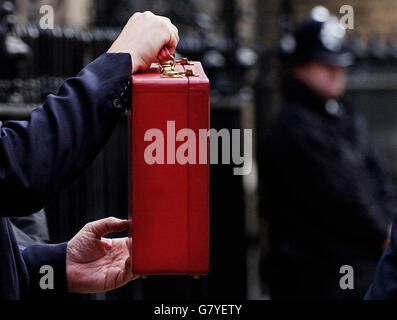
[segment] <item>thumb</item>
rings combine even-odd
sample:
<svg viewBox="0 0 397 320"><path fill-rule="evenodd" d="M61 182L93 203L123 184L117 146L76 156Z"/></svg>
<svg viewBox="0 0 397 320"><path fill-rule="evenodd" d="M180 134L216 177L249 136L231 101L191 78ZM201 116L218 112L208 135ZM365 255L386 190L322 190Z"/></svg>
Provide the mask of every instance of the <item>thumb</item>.
<svg viewBox="0 0 397 320"><path fill-rule="evenodd" d="M108 218L92 222L86 225L86 228L90 231L95 234L96 237L101 238L106 235L116 232L121 232L127 230L129 225L129 221L127 220L123 220L112 217Z"/></svg>

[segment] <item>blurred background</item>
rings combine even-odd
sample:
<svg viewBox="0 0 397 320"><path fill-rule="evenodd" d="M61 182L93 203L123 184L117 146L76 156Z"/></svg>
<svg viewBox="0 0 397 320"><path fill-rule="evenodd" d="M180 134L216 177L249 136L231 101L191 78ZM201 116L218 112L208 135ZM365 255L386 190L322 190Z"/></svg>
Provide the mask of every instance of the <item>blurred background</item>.
<svg viewBox="0 0 397 320"><path fill-rule="evenodd" d="M258 176L262 156L261 141L280 110L280 78L284 65L279 58L281 38L290 33L294 23L305 18L315 5L324 5L334 14L339 15L339 9L346 1L284 0L79 0L16 0L0 2L0 43L2 55L0 59L0 120L26 119L33 108L40 105L48 94L57 92L64 79L75 75L88 63L107 50L133 12L150 10L157 14L168 16L179 27L181 39L177 54L202 62L211 81L211 127L218 129L254 128L254 169L250 176L242 177L233 176L233 166L211 166L211 274L197 281L188 277L149 277L110 293L87 296L70 296L71 299L265 299L269 298L265 271L259 269L260 252L266 253L267 224L259 223L258 186L261 182ZM348 4L354 7L355 29L348 31L349 42L357 58L355 65L348 70L348 92L367 119L371 140L392 171L397 174L397 39L397 2L393 0L350 0ZM125 117L104 150L84 174L69 188L46 208L50 237L53 241L62 242L70 239L85 223L111 215L127 219L127 117ZM41 18L40 7L49 3L54 9L54 29L41 29L39 23Z"/></svg>

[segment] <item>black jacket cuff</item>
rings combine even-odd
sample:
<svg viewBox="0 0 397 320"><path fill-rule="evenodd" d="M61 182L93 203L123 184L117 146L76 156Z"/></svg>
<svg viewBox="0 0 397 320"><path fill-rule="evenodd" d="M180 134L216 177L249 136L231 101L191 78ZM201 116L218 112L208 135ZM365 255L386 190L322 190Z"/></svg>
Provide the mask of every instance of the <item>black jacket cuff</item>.
<svg viewBox="0 0 397 320"><path fill-rule="evenodd" d="M33 299L38 299L65 294L67 293L66 259L67 242L61 244L49 245L36 245L26 248L22 253L29 275L29 297Z"/></svg>

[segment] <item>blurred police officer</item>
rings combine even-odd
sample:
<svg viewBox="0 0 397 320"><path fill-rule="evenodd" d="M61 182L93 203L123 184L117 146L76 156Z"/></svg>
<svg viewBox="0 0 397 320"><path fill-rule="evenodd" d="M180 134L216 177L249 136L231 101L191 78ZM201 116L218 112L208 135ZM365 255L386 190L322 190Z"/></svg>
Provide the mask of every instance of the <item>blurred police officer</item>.
<svg viewBox="0 0 397 320"><path fill-rule="evenodd" d="M285 102L278 120L267 139L265 172L266 194L264 201L267 207L264 213L269 222L270 236L270 286L272 299L362 299L372 280L378 260L387 241L389 228L396 203L396 188L371 149L366 132L364 120L343 97L346 85L345 68L353 64L353 55L344 47L345 33L337 18L330 15L324 7L317 7L312 13L311 18L302 23L291 37L282 40L290 51L292 58L292 70L285 79L283 97ZM339 282L344 275L339 272L344 265L352 266L355 277L342 279L343 284L355 288L342 290Z"/></svg>

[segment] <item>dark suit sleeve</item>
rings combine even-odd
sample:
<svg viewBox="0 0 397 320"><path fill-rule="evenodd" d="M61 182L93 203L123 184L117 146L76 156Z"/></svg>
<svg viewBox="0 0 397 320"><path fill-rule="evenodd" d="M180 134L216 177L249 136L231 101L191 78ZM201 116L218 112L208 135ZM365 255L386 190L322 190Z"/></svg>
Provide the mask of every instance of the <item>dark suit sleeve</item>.
<svg viewBox="0 0 397 320"><path fill-rule="evenodd" d="M10 121L0 125L0 190L1 204L0 215L5 217L29 215L43 208L48 201L56 195L67 185L94 159L109 137L127 106L131 72L132 68L130 55L123 53L112 54L106 53L83 69L76 77L66 80L57 96L53 95L48 96L44 105L33 111L27 121Z"/></svg>
<svg viewBox="0 0 397 320"><path fill-rule="evenodd" d="M31 245L38 244L52 243L50 240L49 233L45 211L43 210L39 212L25 217L17 217L9 218L18 244L22 246L27 247Z"/></svg>
<svg viewBox="0 0 397 320"><path fill-rule="evenodd" d="M320 219L330 227L334 225L342 232L351 234L351 223L344 223L350 219L356 227L355 232L365 239L370 234L379 247L387 237L387 232L391 219L388 215L379 214L382 210L376 208L377 200L368 188L373 185L366 168L362 164L360 157L364 155L364 151L356 151L339 141L331 141L337 138L324 134L320 124L301 112L291 112L281 118L277 130L277 138L275 144L278 170L283 177L283 181L288 181L288 185L312 210L310 211L319 213L312 219Z"/></svg>
<svg viewBox="0 0 397 320"><path fill-rule="evenodd" d="M29 290L27 298L32 299L39 299L55 297L59 298L61 296L67 294L66 259L67 242L62 244L46 245L34 245L26 248L21 252L29 275ZM47 269L41 270L41 267L51 267L51 272ZM47 288L41 286L44 285L53 285L53 287Z"/></svg>

